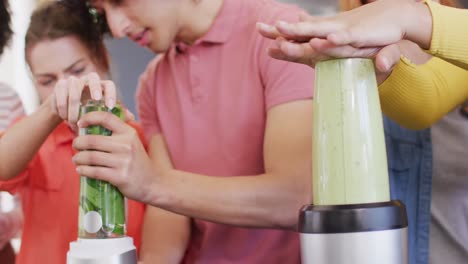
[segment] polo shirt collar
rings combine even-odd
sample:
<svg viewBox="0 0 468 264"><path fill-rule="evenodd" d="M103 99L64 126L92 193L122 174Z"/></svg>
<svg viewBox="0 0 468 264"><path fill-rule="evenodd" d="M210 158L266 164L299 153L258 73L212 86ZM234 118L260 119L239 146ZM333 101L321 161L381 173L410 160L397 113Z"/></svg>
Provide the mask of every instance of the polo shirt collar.
<svg viewBox="0 0 468 264"><path fill-rule="evenodd" d="M237 0L224 0L220 11L219 12L212 25L206 34L197 40L192 45L188 45L184 43L178 43L174 46L179 50L183 52L187 50L190 46L194 46L203 43L207 43L222 44L229 40L232 35L232 33L237 26L239 26L239 20L240 14L242 9L243 1Z"/></svg>

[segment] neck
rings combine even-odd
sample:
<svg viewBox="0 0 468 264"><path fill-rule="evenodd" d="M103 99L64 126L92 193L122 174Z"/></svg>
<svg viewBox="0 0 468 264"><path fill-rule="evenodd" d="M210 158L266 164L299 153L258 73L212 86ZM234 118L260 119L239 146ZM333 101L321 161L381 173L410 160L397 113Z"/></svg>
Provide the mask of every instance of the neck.
<svg viewBox="0 0 468 264"><path fill-rule="evenodd" d="M210 29L214 22L221 9L222 5L225 0L201 0L197 1L191 1L191 4L182 12L183 20L182 26L177 38L176 41L181 42L188 44L192 44L198 39L205 35Z"/></svg>

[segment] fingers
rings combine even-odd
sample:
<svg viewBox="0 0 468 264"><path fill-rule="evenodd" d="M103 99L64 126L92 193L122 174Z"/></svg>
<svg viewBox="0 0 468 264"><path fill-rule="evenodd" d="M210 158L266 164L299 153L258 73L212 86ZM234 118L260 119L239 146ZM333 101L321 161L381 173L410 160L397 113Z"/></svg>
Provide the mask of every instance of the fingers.
<svg viewBox="0 0 468 264"><path fill-rule="evenodd" d="M325 59L322 54L318 53L307 43L292 43L285 40L278 39L278 43L281 51L286 55L293 61L308 65L314 67L317 61Z"/></svg>
<svg viewBox="0 0 468 264"><path fill-rule="evenodd" d="M76 124L78 119L81 102L90 96L94 100L100 100L104 97L106 106L111 109L115 107L117 94L115 85L112 81L106 80L101 81L97 73L91 73L79 79L73 76L65 80L59 80L54 88L53 105L61 119L62 119L68 122L72 128L76 128Z"/></svg>
<svg viewBox="0 0 468 264"><path fill-rule="evenodd" d="M71 160L77 165L97 166L109 168L114 168L118 166L120 161L115 158L115 156L109 153L98 151L82 151L78 153Z"/></svg>
<svg viewBox="0 0 468 264"><path fill-rule="evenodd" d="M276 28L285 38L301 42L308 42L312 38L323 38L327 37L330 33L342 30L342 28L340 24L332 22L327 22L326 20L322 20L314 22L311 18L306 22L301 22L292 24L282 21L278 21L276 24Z"/></svg>
<svg viewBox="0 0 468 264"><path fill-rule="evenodd" d="M107 112L99 111L91 112L86 114L80 118L78 125L81 129L93 125L100 125L110 130L115 134L121 134L129 132L134 131L134 129L128 125L118 117L111 113Z"/></svg>
<svg viewBox="0 0 468 264"><path fill-rule="evenodd" d="M381 48L380 47L372 48L356 48L352 46L348 45L337 46L325 39L321 39L315 38L310 41L309 43L312 47L314 49L319 53L323 54L325 56L336 58L353 58L357 57L364 58L373 58L378 52Z"/></svg>
<svg viewBox="0 0 468 264"><path fill-rule="evenodd" d="M299 15L299 21L302 22L312 21L313 20L313 16L311 16L307 13L303 11L301 11Z"/></svg>
<svg viewBox="0 0 468 264"><path fill-rule="evenodd" d="M95 135L83 135L85 136L80 136L76 138L73 142L73 148L79 151L88 150L93 149L91 150L96 150L104 152L115 153L119 153L128 152L131 150L131 146L128 144L122 143L118 141L113 138L107 136Z"/></svg>
<svg viewBox="0 0 468 264"><path fill-rule="evenodd" d="M391 72L395 66L399 61L401 56L401 51L398 44L393 44L388 46L381 49L376 56L376 67L378 71L384 73Z"/></svg>
<svg viewBox="0 0 468 264"><path fill-rule="evenodd" d="M66 80L59 80L56 85L54 90L55 96L55 104L57 111L59 115L63 120L67 120L68 116L68 106L67 102L68 98L68 90L67 85L68 87L68 81Z"/></svg>
<svg viewBox="0 0 468 264"><path fill-rule="evenodd" d="M352 43L353 43L353 41L352 32L348 30L344 30L333 33L332 33L327 36L327 40L328 40L335 45L339 46L344 45L348 45Z"/></svg>
<svg viewBox="0 0 468 264"><path fill-rule="evenodd" d="M256 25L257 29L261 35L267 38L271 39L275 39L281 35L276 29L275 27L264 23L258 22Z"/></svg>
<svg viewBox="0 0 468 264"><path fill-rule="evenodd" d="M68 122L73 130L77 129L76 128L76 124L78 120L79 114L80 105L82 92L84 87L83 82L83 81L75 77L70 77L68 81L69 88L68 89L69 96L68 97L68 119L67 117Z"/></svg>
<svg viewBox="0 0 468 264"><path fill-rule="evenodd" d="M102 93L101 81L99 75L96 73L91 73L87 75L84 78L85 83L89 88L92 99L97 100L101 100L103 92Z"/></svg>
<svg viewBox="0 0 468 264"><path fill-rule="evenodd" d="M125 109L125 121L127 122L131 121L135 121L135 116L131 111L126 108Z"/></svg>
<svg viewBox="0 0 468 264"><path fill-rule="evenodd" d="M79 175L88 177L92 178L109 182L115 185L116 184L112 181L114 178L115 170L111 168L103 167L91 166L85 165L81 165L76 167L76 170Z"/></svg>
<svg viewBox="0 0 468 264"><path fill-rule="evenodd" d="M112 109L115 107L116 101L116 97L117 97L116 93L116 89L115 85L112 81L108 80L104 80L106 81L102 81L101 83L104 89L105 101L106 106L110 109Z"/></svg>

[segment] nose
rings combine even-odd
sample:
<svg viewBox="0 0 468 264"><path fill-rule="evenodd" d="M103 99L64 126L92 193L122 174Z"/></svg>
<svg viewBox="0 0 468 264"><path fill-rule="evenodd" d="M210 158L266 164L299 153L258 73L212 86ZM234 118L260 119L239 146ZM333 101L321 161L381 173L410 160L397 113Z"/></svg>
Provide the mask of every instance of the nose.
<svg viewBox="0 0 468 264"><path fill-rule="evenodd" d="M122 38L126 36L127 34L127 28L128 30L130 24L129 21L123 13L116 9L114 9L111 11L106 12L106 17L109 28L113 36L117 38Z"/></svg>

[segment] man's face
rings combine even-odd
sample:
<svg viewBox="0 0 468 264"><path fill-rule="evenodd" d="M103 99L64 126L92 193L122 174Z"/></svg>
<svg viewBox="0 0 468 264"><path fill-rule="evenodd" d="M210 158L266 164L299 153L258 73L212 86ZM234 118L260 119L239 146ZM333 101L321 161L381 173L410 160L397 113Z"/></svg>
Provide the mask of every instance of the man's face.
<svg viewBox="0 0 468 264"><path fill-rule="evenodd" d="M143 47L147 47L156 53L166 52L170 47L173 41L177 41L177 34L181 31L180 15L184 4L188 0L122 0L118 1L114 0L95 0L91 2L97 10L105 15L109 27L113 36L118 38L127 37Z"/></svg>

